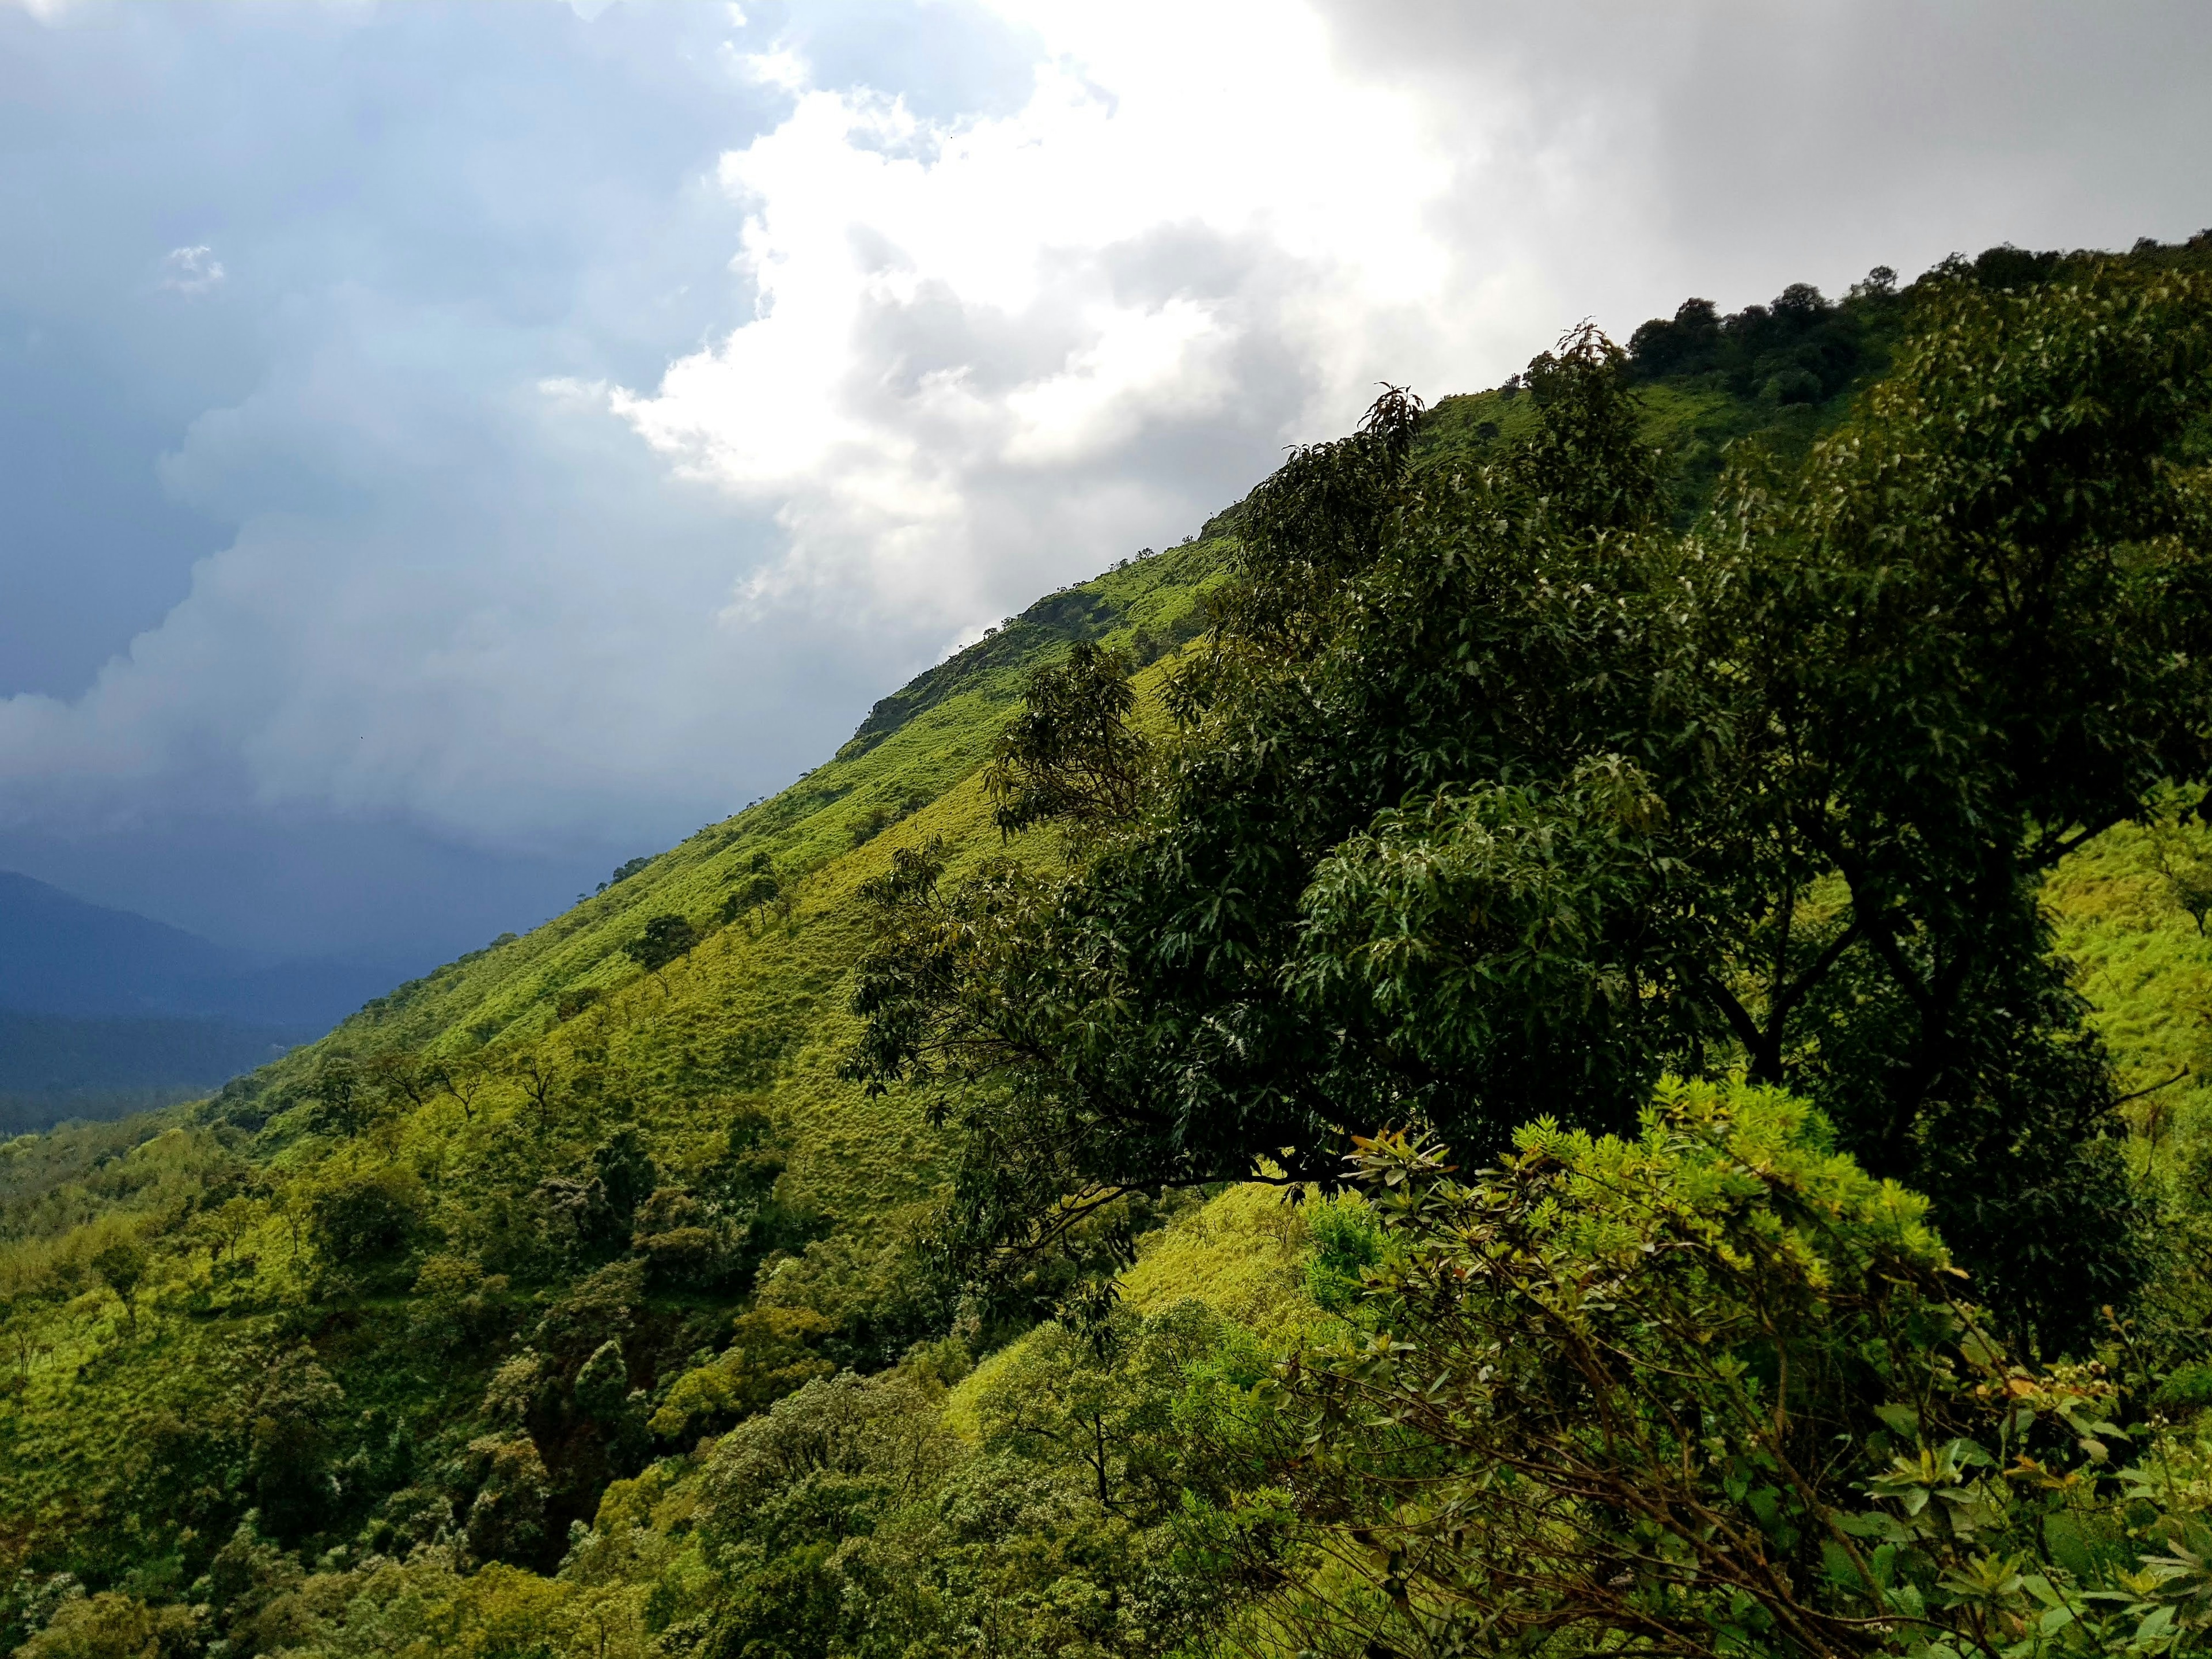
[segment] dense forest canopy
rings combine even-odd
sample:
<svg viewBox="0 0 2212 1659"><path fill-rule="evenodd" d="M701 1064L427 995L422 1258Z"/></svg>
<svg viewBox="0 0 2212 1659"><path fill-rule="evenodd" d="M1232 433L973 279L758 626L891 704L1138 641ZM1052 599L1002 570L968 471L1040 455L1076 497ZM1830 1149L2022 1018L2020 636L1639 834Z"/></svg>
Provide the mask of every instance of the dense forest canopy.
<svg viewBox="0 0 2212 1659"><path fill-rule="evenodd" d="M880 704L840 754L787 792L613 877L564 917L380 997L328 1038L185 1108L0 1143L0 1638L27 1655L971 1655L2171 1654L2212 1647L2212 1127L2206 558L2212 508L2212 239L2109 258L2007 250L1728 313L1695 299L1617 343L1584 327L1495 390L1436 403L1389 388L1353 434L1307 448L1194 538L1044 600Z"/></svg>
<svg viewBox="0 0 2212 1659"><path fill-rule="evenodd" d="M1334 1180L1353 1134L1413 1120L1484 1156L1537 1115L1620 1132L1661 1074L1747 1074L1803 1091L1867 1168L1927 1189L1943 1229L2012 1328L2063 1349L2143 1271L2111 1109L2118 1093L2041 915L2039 878L2069 850L2204 775L2212 602L2202 557L2206 474L2185 447L2206 410L2205 295L2192 278L2117 272L2017 294L1949 273L1923 283L1895 368L1794 471L1743 454L1691 531L1671 530L1660 458L1639 435L1629 358L1587 328L1530 366L1527 427L1481 460L1415 465L1419 403L1391 392L1353 437L1302 452L1248 500L1214 634L1166 690L1178 726L1141 790L1122 666L1092 652L1042 676L997 774L1006 827L1065 817L1100 843L1069 875L1010 862L940 897L923 851L878 888L888 937L862 969L872 1076L950 1075L968 1085L965 1209L986 1243L1019 1243L1070 1197L1234 1177L1264 1153L1293 1182ZM1700 336L1680 318L1638 347L1723 376L1732 342L1765 374L1776 331L1819 353L1821 306L1794 289L1771 313Z"/></svg>

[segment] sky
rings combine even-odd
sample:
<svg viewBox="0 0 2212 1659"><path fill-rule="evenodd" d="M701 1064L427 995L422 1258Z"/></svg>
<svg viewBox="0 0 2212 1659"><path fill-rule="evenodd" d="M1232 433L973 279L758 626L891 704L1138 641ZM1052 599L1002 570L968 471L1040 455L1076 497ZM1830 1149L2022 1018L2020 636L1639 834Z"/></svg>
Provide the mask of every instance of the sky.
<svg viewBox="0 0 2212 1659"><path fill-rule="evenodd" d="M1384 380L1434 396L1495 384L1585 317L1620 336L1694 293L1735 309L1806 280L1837 294L1877 264L1911 275L1952 252L2179 240L2212 224L2212 17L2199 3L1480 3L1479 0L922 0L911 3L248 1L0 0L0 866L267 956L371 956L410 971L546 918L627 857L665 847L826 758L880 696L1047 591L1188 533L1302 442L1346 431Z"/></svg>

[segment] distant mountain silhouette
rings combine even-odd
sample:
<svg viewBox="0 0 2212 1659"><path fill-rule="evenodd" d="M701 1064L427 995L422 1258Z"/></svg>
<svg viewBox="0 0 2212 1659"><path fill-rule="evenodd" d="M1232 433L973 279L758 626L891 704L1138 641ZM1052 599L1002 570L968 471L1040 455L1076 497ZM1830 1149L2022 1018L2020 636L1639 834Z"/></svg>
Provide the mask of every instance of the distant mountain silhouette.
<svg viewBox="0 0 2212 1659"><path fill-rule="evenodd" d="M47 1123L63 1115L105 1116L205 1091L325 1031L340 1018L407 975L400 963L359 959L268 964L143 915L88 902L21 874L0 872L0 1133Z"/></svg>
<svg viewBox="0 0 2212 1659"><path fill-rule="evenodd" d="M89 903L23 875L0 872L0 1009L82 1016L177 1012L184 987L221 981L246 970L250 965L196 935L137 915Z"/></svg>
<svg viewBox="0 0 2212 1659"><path fill-rule="evenodd" d="M137 914L91 903L19 873L0 872L0 1010L83 1017L120 1016L212 1017L269 1026L310 1028L315 1036L408 974L407 964L364 958L267 963Z"/></svg>
<svg viewBox="0 0 2212 1659"><path fill-rule="evenodd" d="M278 1057L312 1033L211 1018L86 1018L0 1011L0 1136L45 1128L65 1117L106 1119L210 1092L225 1081Z"/></svg>

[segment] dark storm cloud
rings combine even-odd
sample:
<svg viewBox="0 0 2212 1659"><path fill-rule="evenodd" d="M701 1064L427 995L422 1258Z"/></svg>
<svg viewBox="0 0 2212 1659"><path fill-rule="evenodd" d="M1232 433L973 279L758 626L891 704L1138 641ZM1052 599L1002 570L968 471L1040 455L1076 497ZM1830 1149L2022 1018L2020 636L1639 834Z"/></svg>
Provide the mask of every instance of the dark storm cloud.
<svg viewBox="0 0 2212 1659"><path fill-rule="evenodd" d="M2212 196L2201 160L2212 148L2212 15L2189 0L2085 6L2038 0L1946 3L1593 3L1534 7L1438 0L1322 0L1346 71L1395 85L1421 102L1440 140L1464 158L1464 173L1443 216L1462 245L1504 244L1577 273L1575 309L1622 328L1693 290L1738 306L1808 278L1837 289L1880 263L1912 274L1946 255L1996 245L2124 247L2143 235L2176 241L2212 224Z"/></svg>

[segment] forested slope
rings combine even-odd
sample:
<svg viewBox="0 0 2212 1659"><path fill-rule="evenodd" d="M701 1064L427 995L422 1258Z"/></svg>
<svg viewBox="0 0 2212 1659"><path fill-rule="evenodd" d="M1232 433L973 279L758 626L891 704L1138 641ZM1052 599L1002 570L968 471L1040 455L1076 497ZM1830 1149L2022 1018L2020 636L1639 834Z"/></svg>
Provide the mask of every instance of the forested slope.
<svg viewBox="0 0 2212 1659"><path fill-rule="evenodd" d="M860 888L933 842L949 881L1001 856L1057 869L1066 849L1053 827L1004 837L983 774L1030 675L1083 641L1126 653L1143 720L1157 723L1169 672L1194 651L1241 544L1237 507L1189 540L1049 597L881 702L838 754L787 790L622 872L565 915L379 997L327 1037L188 1108L0 1146L0 1292L7 1297L9 1389L0 1401L0 1633L39 1652L561 1653L1161 1652L1237 1630L1295 1651L1289 1627L1252 1623L1233 1507L1195 1455L1248 1455L1206 1402L1255 1384L1288 1342L1340 1325L1388 1246L1369 1207L1349 1197L1291 1206L1264 1187L1147 1194L1115 1212L1137 1256L1103 1326L1033 1322L1072 1281L1066 1262L1040 1262L1023 1299L967 1300L927 1262L956 1150L923 1092L853 1081L854 971L874 937ZM1660 450L1675 524L1696 521L1739 440L1790 465L1885 368L1913 302L1881 272L1838 306L1803 288L1729 319L1698 302L1638 331L1624 363L1643 441ZM2194 1179L2212 954L2193 915L2201 830L2113 829L2061 865L2047 894L2146 1135L2130 1152L2149 1186ZM1436 404L1418 428L1416 470L1478 469L1533 430L1536 398L1520 382ZM1996 249L1978 264L1991 286L2052 276L2057 259ZM2195 246L2139 252L2149 264L2203 263Z"/></svg>

